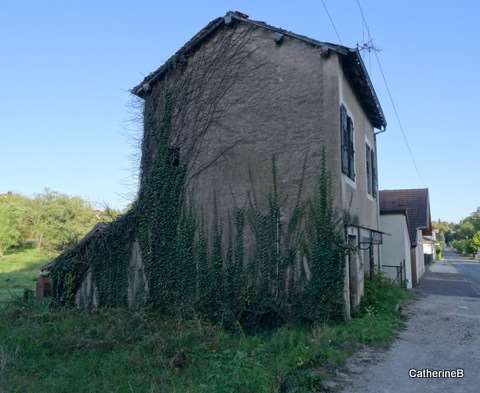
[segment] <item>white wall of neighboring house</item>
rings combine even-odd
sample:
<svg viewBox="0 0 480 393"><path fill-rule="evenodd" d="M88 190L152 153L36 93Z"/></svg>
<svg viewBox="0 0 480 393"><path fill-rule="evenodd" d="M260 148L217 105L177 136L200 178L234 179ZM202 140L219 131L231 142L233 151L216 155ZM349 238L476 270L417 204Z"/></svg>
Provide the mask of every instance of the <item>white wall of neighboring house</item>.
<svg viewBox="0 0 480 393"><path fill-rule="evenodd" d="M388 214L380 216L381 230L387 234L383 236L383 243L381 247L381 256L382 270L387 277L395 279L397 273L395 268L387 267L383 267L383 265L400 266L404 260L405 262L405 273L407 288L412 288L411 249L411 244L405 214Z"/></svg>
<svg viewBox="0 0 480 393"><path fill-rule="evenodd" d="M435 251L435 246L433 241L429 239L423 239L423 250L424 254L430 254L434 255Z"/></svg>
<svg viewBox="0 0 480 393"><path fill-rule="evenodd" d="M425 257L429 256L425 262L428 263L432 263L437 259L436 250L436 242L433 237L429 236L425 236L424 238L423 236L423 250Z"/></svg>
<svg viewBox="0 0 480 393"><path fill-rule="evenodd" d="M417 229L416 233L417 239L417 245L415 250L416 260L417 284L425 271L424 254L423 234L421 229Z"/></svg>

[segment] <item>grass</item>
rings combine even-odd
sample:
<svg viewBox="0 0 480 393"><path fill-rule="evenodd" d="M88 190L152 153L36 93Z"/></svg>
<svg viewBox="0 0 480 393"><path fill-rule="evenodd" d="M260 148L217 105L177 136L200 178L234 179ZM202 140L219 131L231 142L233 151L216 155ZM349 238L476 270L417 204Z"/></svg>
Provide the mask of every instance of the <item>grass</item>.
<svg viewBox="0 0 480 393"><path fill-rule="evenodd" d="M36 280L40 272L40 267L49 261L54 255L42 250L32 248L5 255L6 256L0 258L0 303L11 300L15 297L22 296L24 289L34 289Z"/></svg>
<svg viewBox="0 0 480 393"><path fill-rule="evenodd" d="M53 309L45 303L35 304L12 302L0 310L0 391L7 393L21 392L78 393L102 392L149 393L164 392L219 393L322 392L322 380L343 363L350 354L363 345L387 345L403 322L395 309L396 303L407 296L405 291L391 285L381 278L368 284L361 314L349 323L332 326L285 326L266 334L245 336L241 331L232 333L201 320L174 320L149 311L129 311L121 309L106 309L90 312L67 309ZM175 368L172 362L181 352L187 356L183 367Z"/></svg>

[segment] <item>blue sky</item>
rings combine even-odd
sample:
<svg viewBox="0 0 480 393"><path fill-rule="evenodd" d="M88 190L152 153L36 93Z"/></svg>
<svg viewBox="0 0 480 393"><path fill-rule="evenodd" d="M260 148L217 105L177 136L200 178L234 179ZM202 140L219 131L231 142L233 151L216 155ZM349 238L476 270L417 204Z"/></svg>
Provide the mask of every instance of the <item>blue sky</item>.
<svg viewBox="0 0 480 393"><path fill-rule="evenodd" d="M0 192L11 190L31 195L47 187L61 192L83 196L95 203L107 203L114 207L124 207L135 192L135 145L131 137L139 132L141 125L132 119L131 98L127 91L163 62L210 20L230 10L241 10L256 19L325 41L338 42L320 1L205 1L201 2L121 1L16 1L3 0L0 15L0 147ZM425 183L420 181L411 162L380 75L373 58L369 70L389 123L387 132L379 136L379 182L381 188L429 187L433 218L457 220L472 212L480 203L480 140L476 118L480 101L479 46L480 27L477 20L480 8L474 1L440 2L431 0L391 2L375 0L363 0L362 4L376 45L382 49L380 57L419 168ZM326 1L344 44L353 46L362 41L363 31L360 14L354 0Z"/></svg>

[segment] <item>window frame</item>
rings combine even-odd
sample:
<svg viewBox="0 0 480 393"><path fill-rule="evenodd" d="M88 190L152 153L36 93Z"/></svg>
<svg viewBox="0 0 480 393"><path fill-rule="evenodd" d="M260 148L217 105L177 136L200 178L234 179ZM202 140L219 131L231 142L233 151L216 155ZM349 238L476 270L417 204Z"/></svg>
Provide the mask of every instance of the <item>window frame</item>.
<svg viewBox="0 0 480 393"><path fill-rule="evenodd" d="M366 187L368 195L373 196L373 187L372 166L372 149L369 143L366 140L365 145L365 154L366 166L365 164L366 170L366 179L367 187Z"/></svg>
<svg viewBox="0 0 480 393"><path fill-rule="evenodd" d="M167 151L166 164L171 167L178 167L180 164L180 147L176 146L168 146Z"/></svg>
<svg viewBox="0 0 480 393"><path fill-rule="evenodd" d="M376 150L372 148L371 151L371 162L372 182L372 197L376 199L378 192L378 175L376 158Z"/></svg>
<svg viewBox="0 0 480 393"><path fill-rule="evenodd" d="M366 136L365 139L365 157L366 161L365 168L366 170L367 194L373 198L377 198L378 184L376 160L376 154L375 150L370 142Z"/></svg>
<svg viewBox="0 0 480 393"><path fill-rule="evenodd" d="M353 118L343 102L340 106L340 133L341 139L340 143L341 159L341 169L343 174L350 180L355 183L356 181L355 149L355 126Z"/></svg>

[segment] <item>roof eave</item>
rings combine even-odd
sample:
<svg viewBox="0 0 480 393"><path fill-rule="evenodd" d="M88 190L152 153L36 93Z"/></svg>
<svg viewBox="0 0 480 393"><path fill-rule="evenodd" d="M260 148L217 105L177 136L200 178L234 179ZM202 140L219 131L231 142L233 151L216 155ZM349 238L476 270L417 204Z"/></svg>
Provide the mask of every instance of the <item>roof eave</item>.
<svg viewBox="0 0 480 393"><path fill-rule="evenodd" d="M170 67L174 65L179 56L186 55L191 52L211 34L224 24L224 17L220 17L213 20L185 44L160 67L148 75L136 86L130 90L131 93L141 98L145 98L151 88L151 85L161 78Z"/></svg>
<svg viewBox="0 0 480 393"><path fill-rule="evenodd" d="M230 24L232 20L243 22L268 30L282 34L325 49L333 51L342 56L342 58L353 60L354 69L358 67L359 75L361 82L357 83L356 89L365 108L369 108L366 112L374 128L385 130L386 126L386 120L376 93L358 49L350 48L340 45L320 41L279 28L267 24L263 22L252 20L246 15L237 11L228 11L225 16L214 19L165 62L162 66L150 74L138 85L131 89L131 93L141 98L145 98L151 89L151 85L160 79L170 67L174 65L179 56L183 56L187 55L196 49L203 41L217 30L221 26L225 24ZM362 91L366 88L365 92Z"/></svg>

